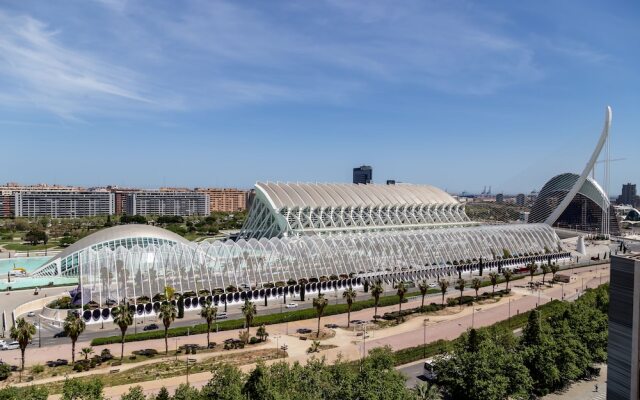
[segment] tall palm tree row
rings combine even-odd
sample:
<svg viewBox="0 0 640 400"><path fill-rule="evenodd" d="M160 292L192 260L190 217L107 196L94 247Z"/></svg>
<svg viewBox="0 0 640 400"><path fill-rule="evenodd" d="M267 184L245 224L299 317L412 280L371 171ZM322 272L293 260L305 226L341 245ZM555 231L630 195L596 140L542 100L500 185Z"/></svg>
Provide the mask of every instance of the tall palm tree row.
<svg viewBox="0 0 640 400"><path fill-rule="evenodd" d="M67 316L64 321L63 328L64 332L70 339L72 343L72 363L76 362L75 361L75 346L77 341L79 337L85 329L86 325L83 319L75 312L70 312Z"/></svg>
<svg viewBox="0 0 640 400"><path fill-rule="evenodd" d="M419 290L421 294L421 310L425 309L424 308L424 305L425 297L428 291L428 284L426 280L422 280L418 285Z"/></svg>
<svg viewBox="0 0 640 400"><path fill-rule="evenodd" d="M541 266L542 273L543 277L542 283L544 286L545 282L545 279L547 274L551 272L551 269L549 265L545 264Z"/></svg>
<svg viewBox="0 0 640 400"><path fill-rule="evenodd" d="M255 304L247 299L245 299L245 302L241 309L242 312L245 318L246 324L247 333L249 333L251 324L252 323L254 318L257 313L257 309Z"/></svg>
<svg viewBox="0 0 640 400"><path fill-rule="evenodd" d="M396 286L397 294L399 298L399 313L401 313L402 309L402 304L403 302L408 289L407 288L404 282L400 281Z"/></svg>
<svg viewBox="0 0 640 400"><path fill-rule="evenodd" d="M460 292L459 304L461 308L462 306L462 302L463 292L465 288L466 282L464 279L458 279L456 283Z"/></svg>
<svg viewBox="0 0 640 400"><path fill-rule="evenodd" d="M378 319L377 318L377 311L380 299L380 296L384 293L384 289L381 282L378 279L370 289L372 297L374 298L374 320Z"/></svg>
<svg viewBox="0 0 640 400"><path fill-rule="evenodd" d="M24 369L25 359L25 354L26 348L29 343L32 339L36 332L35 326L27 321L23 318L18 318L15 325L11 327L10 332L10 337L19 343L19 347L21 351L21 371L25 370Z"/></svg>
<svg viewBox="0 0 640 400"><path fill-rule="evenodd" d="M504 278L506 283L506 289L508 292L509 288L509 283L513 275L513 271L510 269L504 269L502 272Z"/></svg>
<svg viewBox="0 0 640 400"><path fill-rule="evenodd" d="M479 278L474 278L472 281L472 287L474 288L476 295L476 300L478 300L478 294L479 290L482 286L482 280Z"/></svg>
<svg viewBox="0 0 640 400"><path fill-rule="evenodd" d="M494 272L492 272L488 274L492 287L492 297L494 294L495 290L495 286L497 285L499 277L498 273Z"/></svg>
<svg viewBox="0 0 640 400"><path fill-rule="evenodd" d="M327 305L328 305L328 301L324 296L324 294L319 294L318 297L314 298L313 301L313 307L316 309L318 321L317 326L317 339L318 337L319 339L321 318Z"/></svg>
<svg viewBox="0 0 640 400"><path fill-rule="evenodd" d="M350 325L350 315L353 303L355 301L357 294L355 290L351 287L348 288L348 289L343 292L343 297L346 301L347 303L348 315L347 327L351 326Z"/></svg>
<svg viewBox="0 0 640 400"><path fill-rule="evenodd" d="M443 279L442 279L438 282L441 291L442 297L442 304L444 307L444 303L445 295L449 286L449 282L447 280Z"/></svg>
<svg viewBox="0 0 640 400"><path fill-rule="evenodd" d="M555 282L556 275L560 268L556 263L552 263L550 267L550 270L552 274L552 282Z"/></svg>
<svg viewBox="0 0 640 400"><path fill-rule="evenodd" d="M178 311L176 306L169 302L164 302L160 307L159 311L158 316L162 321L164 326L165 354L169 355L168 354L168 330L171 324L177 317Z"/></svg>
<svg viewBox="0 0 640 400"><path fill-rule="evenodd" d="M126 332L129 326L133 324L133 311L128 304L123 301L117 306L112 310L114 324L115 324L120 328L121 332L121 360L123 359L125 338Z"/></svg>
<svg viewBox="0 0 640 400"><path fill-rule="evenodd" d="M217 307L213 306L211 300L207 300L206 304L204 305L200 311L200 316L206 320L207 326L207 347L210 343L210 337L211 325L215 320L217 315L218 309Z"/></svg>
<svg viewBox="0 0 640 400"><path fill-rule="evenodd" d="M534 274L537 272L538 268L537 264L534 262L531 263L526 266L526 267L530 275L530 282L532 282Z"/></svg>

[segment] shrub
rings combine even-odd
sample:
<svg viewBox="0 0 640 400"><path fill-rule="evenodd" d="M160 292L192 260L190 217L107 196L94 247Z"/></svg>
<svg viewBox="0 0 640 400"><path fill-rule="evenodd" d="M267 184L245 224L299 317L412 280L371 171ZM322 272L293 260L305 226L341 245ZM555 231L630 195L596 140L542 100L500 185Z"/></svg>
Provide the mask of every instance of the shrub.
<svg viewBox="0 0 640 400"><path fill-rule="evenodd" d="M32 374L38 374L44 372L44 366L40 364L35 364L31 369Z"/></svg>
<svg viewBox="0 0 640 400"><path fill-rule="evenodd" d="M252 336L249 341L250 344L255 344L259 342L259 340L254 336Z"/></svg>
<svg viewBox="0 0 640 400"><path fill-rule="evenodd" d="M11 372L11 368L8 364L2 363L0 363L0 381L5 380L10 376Z"/></svg>

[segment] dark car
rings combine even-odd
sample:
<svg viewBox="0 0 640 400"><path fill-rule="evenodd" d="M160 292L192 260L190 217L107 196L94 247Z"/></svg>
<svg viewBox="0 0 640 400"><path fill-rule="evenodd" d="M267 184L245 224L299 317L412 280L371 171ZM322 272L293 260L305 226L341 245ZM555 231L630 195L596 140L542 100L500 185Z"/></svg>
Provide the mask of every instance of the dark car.
<svg viewBox="0 0 640 400"><path fill-rule="evenodd" d="M155 330L159 329L159 326L157 324L153 323L148 325L143 328L143 331L148 331Z"/></svg>
<svg viewBox="0 0 640 400"><path fill-rule="evenodd" d="M52 337L57 338L63 338L68 336L68 335L65 331L61 331L57 333Z"/></svg>
<svg viewBox="0 0 640 400"><path fill-rule="evenodd" d="M307 328L299 328L298 330L297 328L297 333L302 334L308 334L312 332L312 330Z"/></svg>
<svg viewBox="0 0 640 400"><path fill-rule="evenodd" d="M330 323L325 325L326 328L335 329L339 327L337 324Z"/></svg>
<svg viewBox="0 0 640 400"><path fill-rule="evenodd" d="M118 302L112 299L107 299L105 303L108 306L116 305L117 303Z"/></svg>

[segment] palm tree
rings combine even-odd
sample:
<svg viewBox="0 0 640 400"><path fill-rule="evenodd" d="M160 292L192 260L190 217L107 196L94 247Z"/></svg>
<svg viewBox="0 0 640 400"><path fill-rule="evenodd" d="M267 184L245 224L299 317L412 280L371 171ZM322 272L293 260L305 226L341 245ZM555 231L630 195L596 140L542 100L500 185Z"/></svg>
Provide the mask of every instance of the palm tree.
<svg viewBox="0 0 640 400"><path fill-rule="evenodd" d="M269 335L267 331L266 330L265 324L262 324L257 330L256 335L261 341L265 341L266 339Z"/></svg>
<svg viewBox="0 0 640 400"><path fill-rule="evenodd" d="M444 307L444 301L445 295L447 291L449 284L448 280L442 279L439 281L439 285L442 295L442 304Z"/></svg>
<svg viewBox="0 0 640 400"><path fill-rule="evenodd" d="M418 383L412 390L415 395L415 400L437 400L441 399L441 397L436 386L430 383L424 384L426 383Z"/></svg>
<svg viewBox="0 0 640 400"><path fill-rule="evenodd" d="M461 308L462 306L462 300L463 292L465 288L465 285L466 283L464 279L458 279L456 283L460 292L460 297L459 302Z"/></svg>
<svg viewBox="0 0 640 400"><path fill-rule="evenodd" d="M88 360L88 356L94 353L94 351L92 347L85 347L87 348L82 348L80 352L78 353L81 355L83 355L85 360Z"/></svg>
<svg viewBox="0 0 640 400"><path fill-rule="evenodd" d="M555 278L556 274L560 269L560 268L556 263L552 263L554 264L551 264L550 269L552 273L552 281L555 282Z"/></svg>
<svg viewBox="0 0 640 400"><path fill-rule="evenodd" d="M257 309L255 304L247 299L245 299L245 302L241 309L242 312L245 318L246 324L247 333L249 333L250 327L252 322L254 318L257 313Z"/></svg>
<svg viewBox="0 0 640 400"><path fill-rule="evenodd" d="M313 299L313 305L316 310L318 319L317 333L317 337L319 338L320 328L321 317L322 317L324 310L328 304L328 300L324 297L324 294L319 294L318 297Z"/></svg>
<svg viewBox="0 0 640 400"><path fill-rule="evenodd" d="M348 289L343 292L343 298L346 299L348 311L348 322L347 327L351 326L350 325L350 315L353 303L355 301L357 294L355 290L351 287L348 288Z"/></svg>
<svg viewBox="0 0 640 400"><path fill-rule="evenodd" d="M84 320L75 312L70 312L64 320L63 329L66 335L71 339L72 345L72 363L76 362L75 361L75 345L77 340L86 327Z"/></svg>
<svg viewBox="0 0 640 400"><path fill-rule="evenodd" d="M401 313L402 309L402 303L404 299L407 292L407 288L405 284L402 281L397 284L395 288L397 289L397 294L399 298L399 313Z"/></svg>
<svg viewBox="0 0 640 400"><path fill-rule="evenodd" d="M510 269L504 269L502 273L506 283L506 291L510 290L509 289L509 283L513 275L513 271Z"/></svg>
<svg viewBox="0 0 640 400"><path fill-rule="evenodd" d="M478 278L474 278L472 281L472 286L474 289L476 293L476 301L478 298L478 292L479 290L482 286L482 280Z"/></svg>
<svg viewBox="0 0 640 400"><path fill-rule="evenodd" d="M495 290L495 286L497 285L499 276L498 273L494 272L490 272L488 276L489 276L492 287L492 297L493 297Z"/></svg>
<svg viewBox="0 0 640 400"><path fill-rule="evenodd" d="M216 317L218 309L217 307L213 306L211 300L207 300L206 304L202 308L200 311L200 316L206 320L207 326L207 347L210 343L210 336L211 326Z"/></svg>
<svg viewBox="0 0 640 400"><path fill-rule="evenodd" d="M532 282L534 274L538 269L538 265L533 262L529 264L526 267L530 275L530 282Z"/></svg>
<svg viewBox="0 0 640 400"><path fill-rule="evenodd" d="M428 285L426 281L427 280L424 280L418 284L418 287L422 297L421 302L421 310L425 309L424 308L424 303L425 297L427 293L428 289Z"/></svg>
<svg viewBox="0 0 640 400"><path fill-rule="evenodd" d="M171 324L177 317L178 311L176 306L169 302L166 302L161 305L159 310L158 317L162 320L164 327L165 350L165 354L168 354L168 330Z"/></svg>
<svg viewBox="0 0 640 400"><path fill-rule="evenodd" d="M25 354L26 348L29 343L32 339L36 332L36 329L34 325L28 322L23 318L18 318L15 325L11 327L10 332L10 336L12 340L18 341L21 352L21 371L25 370L24 369L25 359Z"/></svg>
<svg viewBox="0 0 640 400"><path fill-rule="evenodd" d="M542 283L544 286L546 274L550 273L551 271L551 269L549 265L544 264L541 268L542 270L543 279Z"/></svg>
<svg viewBox="0 0 640 400"><path fill-rule="evenodd" d="M370 290L371 294L374 299L374 320L377 319L377 310L379 303L380 297L383 293L384 291L383 287L380 281L376 281Z"/></svg>
<svg viewBox="0 0 640 400"><path fill-rule="evenodd" d="M114 323L120 328L121 332L121 360L123 359L125 336L127 330L129 326L133 324L133 310L125 303L123 302L116 307L112 311Z"/></svg>

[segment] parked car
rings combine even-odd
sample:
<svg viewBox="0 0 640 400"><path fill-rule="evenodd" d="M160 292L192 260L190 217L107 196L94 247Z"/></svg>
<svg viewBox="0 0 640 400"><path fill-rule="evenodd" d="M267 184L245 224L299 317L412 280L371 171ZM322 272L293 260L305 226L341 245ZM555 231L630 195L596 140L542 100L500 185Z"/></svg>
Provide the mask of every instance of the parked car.
<svg viewBox="0 0 640 400"><path fill-rule="evenodd" d="M308 334L312 332L312 330L307 328L300 328L295 331L299 334Z"/></svg>
<svg viewBox="0 0 640 400"><path fill-rule="evenodd" d="M339 327L338 325L333 323L328 323L330 324L325 324L325 326L326 328L335 329Z"/></svg>
<svg viewBox="0 0 640 400"><path fill-rule="evenodd" d="M65 331L61 331L57 333L52 337L57 338L63 338L68 336L66 332Z"/></svg>
<svg viewBox="0 0 640 400"><path fill-rule="evenodd" d="M155 330L159 329L159 326L157 324L153 323L152 324L146 325L143 329L143 331L148 331Z"/></svg>
<svg viewBox="0 0 640 400"><path fill-rule="evenodd" d="M31 311L26 315L29 317L34 317L36 316L35 312Z"/></svg>
<svg viewBox="0 0 640 400"><path fill-rule="evenodd" d="M429 288L435 288L439 285L435 282L430 282L428 285Z"/></svg>
<svg viewBox="0 0 640 400"><path fill-rule="evenodd" d="M298 304L294 303L288 303L287 305L286 303L286 308L297 308L298 306Z"/></svg>
<svg viewBox="0 0 640 400"><path fill-rule="evenodd" d="M20 346L18 342L16 341L11 341L13 342L6 343L2 346L1 350L9 350L18 349Z"/></svg>
<svg viewBox="0 0 640 400"><path fill-rule="evenodd" d="M54 360L48 361L47 360L46 365L50 367L55 367L59 366L68 365L68 360L64 359L56 359L58 360Z"/></svg>
<svg viewBox="0 0 640 400"><path fill-rule="evenodd" d="M216 319L226 319L227 317L227 313L225 312L221 312L216 314Z"/></svg>

